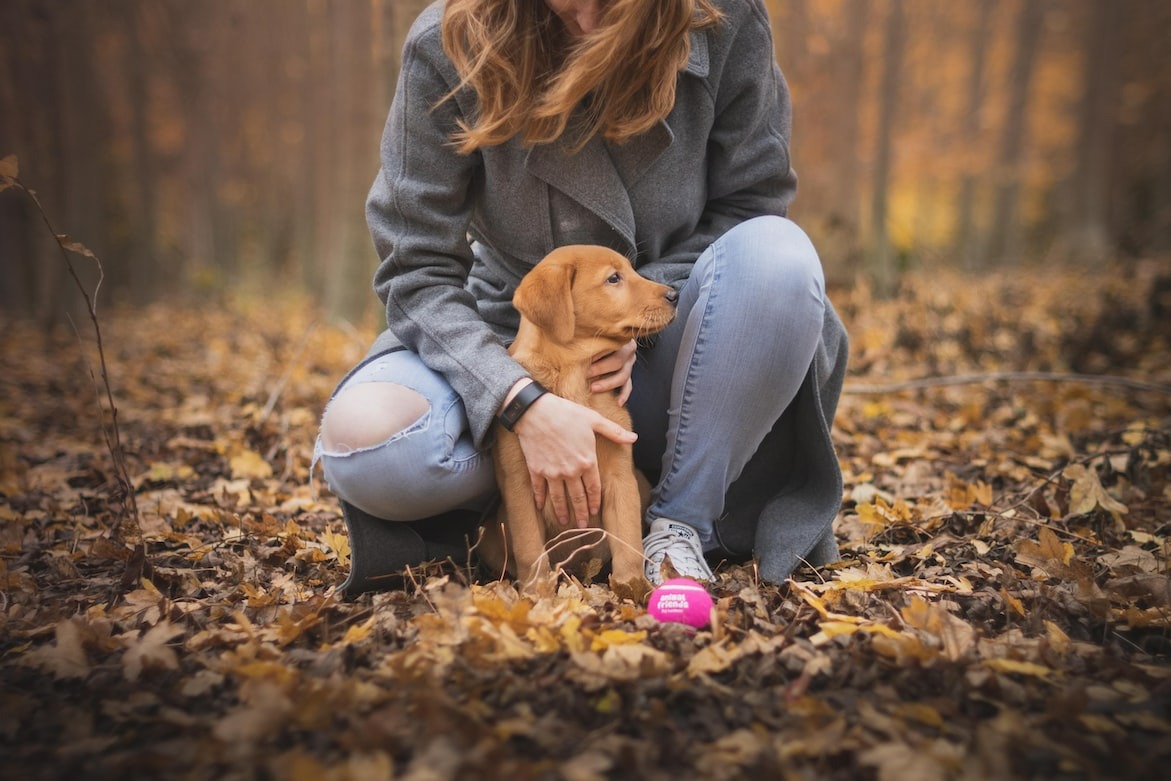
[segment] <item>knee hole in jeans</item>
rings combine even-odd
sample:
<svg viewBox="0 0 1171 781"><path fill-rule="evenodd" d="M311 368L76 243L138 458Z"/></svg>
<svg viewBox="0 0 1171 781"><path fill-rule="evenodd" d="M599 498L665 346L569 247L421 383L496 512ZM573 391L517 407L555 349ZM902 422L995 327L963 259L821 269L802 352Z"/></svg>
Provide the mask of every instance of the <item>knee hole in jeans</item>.
<svg viewBox="0 0 1171 781"><path fill-rule="evenodd" d="M400 384L385 382L364 382L342 388L327 406L321 422L322 445L325 450L335 452L347 452L366 449L381 444L420 420L429 411L429 401L421 394Z"/></svg>

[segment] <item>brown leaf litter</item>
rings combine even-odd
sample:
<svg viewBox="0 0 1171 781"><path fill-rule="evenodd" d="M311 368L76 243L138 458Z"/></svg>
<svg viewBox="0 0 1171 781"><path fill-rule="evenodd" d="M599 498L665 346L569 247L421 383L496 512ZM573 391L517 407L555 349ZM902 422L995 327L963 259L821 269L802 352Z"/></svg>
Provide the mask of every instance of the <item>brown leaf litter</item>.
<svg viewBox="0 0 1171 781"><path fill-rule="evenodd" d="M112 534L116 509L86 366L93 347L70 332L46 334L27 322L4 322L0 376L0 768L12 778L604 779L733 778L837 779L1154 778L1171 758L1171 582L1168 568L1171 486L1171 397L1154 386L1171 386L1170 304L1152 297L1168 264L1147 261L1101 273L1012 271L971 278L945 273L911 275L894 301L874 300L863 287L834 296L852 337L852 369L834 433L847 484L837 528L844 560L777 585L760 582L749 563L717 569L715 625L700 632L654 622L637 603L604 587L564 578L550 594L530 597L462 566L436 565L405 572L397 589L345 603L333 593L346 573L349 548L335 501L308 473L317 417L337 377L361 356L372 331L313 324L311 305L236 300L195 308L164 306L109 314L103 324L123 439L132 465L145 557L136 570L128 542ZM924 377L979 376L976 380L932 386Z"/></svg>

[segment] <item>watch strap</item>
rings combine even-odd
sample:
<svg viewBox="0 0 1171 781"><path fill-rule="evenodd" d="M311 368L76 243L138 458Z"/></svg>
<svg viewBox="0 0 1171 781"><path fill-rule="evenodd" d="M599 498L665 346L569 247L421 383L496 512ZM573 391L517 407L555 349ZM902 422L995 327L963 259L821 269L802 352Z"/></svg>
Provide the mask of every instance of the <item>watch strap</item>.
<svg viewBox="0 0 1171 781"><path fill-rule="evenodd" d="M513 431L516 424L533 403L549 391L538 382L534 380L521 389L499 414L497 418L498 422L508 430Z"/></svg>

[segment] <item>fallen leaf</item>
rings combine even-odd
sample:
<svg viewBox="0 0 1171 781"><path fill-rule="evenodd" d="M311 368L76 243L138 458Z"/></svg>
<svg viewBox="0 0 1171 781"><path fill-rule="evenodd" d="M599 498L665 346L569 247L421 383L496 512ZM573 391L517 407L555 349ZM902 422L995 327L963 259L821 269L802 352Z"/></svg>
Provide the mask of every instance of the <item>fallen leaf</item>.
<svg viewBox="0 0 1171 781"><path fill-rule="evenodd" d="M247 681L241 689L241 697L245 702L219 720L212 729L212 734L223 743L255 744L280 727L294 709L294 703L280 685L266 680Z"/></svg>
<svg viewBox="0 0 1171 781"><path fill-rule="evenodd" d="M1088 468L1083 464L1072 464L1063 470L1062 475L1073 482L1070 491L1070 513L1074 515L1088 514L1099 508L1105 510L1114 518L1116 526L1120 531L1124 531L1126 527L1120 516L1128 512L1128 508L1122 503L1110 496L1101 483L1096 470Z"/></svg>
<svg viewBox="0 0 1171 781"><path fill-rule="evenodd" d="M724 671L740 657L739 647L735 646L730 646L726 643L714 643L699 650L688 662L687 673L690 678L698 675L720 673Z"/></svg>
<svg viewBox="0 0 1171 781"><path fill-rule="evenodd" d="M878 781L938 781L948 777L948 765L938 759L930 752L898 742L889 742L864 751L859 756L859 761L864 765L875 768Z"/></svg>
<svg viewBox="0 0 1171 781"><path fill-rule="evenodd" d="M184 627L165 621L161 621L130 642L129 646L122 659L124 677L130 681L136 681L144 669L160 669L173 670L178 668L178 655L167 643L185 632Z"/></svg>
<svg viewBox="0 0 1171 781"><path fill-rule="evenodd" d="M242 446L237 446L229 456L229 465L233 479L265 480L273 477L273 471L271 466L260 454L253 450Z"/></svg>
<svg viewBox="0 0 1171 781"><path fill-rule="evenodd" d="M24 654L23 663L39 667L59 679L85 678L91 671L83 644L83 635L80 627L76 620L64 620L57 623L54 629L54 643L49 646L42 646Z"/></svg>
<svg viewBox="0 0 1171 781"><path fill-rule="evenodd" d="M899 612L908 625L925 632L939 639L942 645L944 656L951 661L958 661L970 652L975 642L975 633L971 625L953 615L940 605L928 602L920 597L912 596L910 603Z"/></svg>
<svg viewBox="0 0 1171 781"><path fill-rule="evenodd" d="M1048 667L1030 662L1001 658L983 660L983 665L1000 673L1011 673L1027 675L1044 678L1050 677L1054 671Z"/></svg>

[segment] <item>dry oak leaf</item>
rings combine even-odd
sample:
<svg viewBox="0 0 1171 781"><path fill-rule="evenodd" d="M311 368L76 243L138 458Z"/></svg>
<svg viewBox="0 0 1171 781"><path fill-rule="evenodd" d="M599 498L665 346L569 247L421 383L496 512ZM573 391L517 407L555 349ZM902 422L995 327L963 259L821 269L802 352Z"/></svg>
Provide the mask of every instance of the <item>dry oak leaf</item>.
<svg viewBox="0 0 1171 781"><path fill-rule="evenodd" d="M763 754L772 748L772 737L764 727L753 729L741 728L722 736L706 746L697 759L696 767L697 775L702 778L727 777L729 769L745 770Z"/></svg>
<svg viewBox="0 0 1171 781"><path fill-rule="evenodd" d="M1062 475L1073 482L1070 491L1069 512L1073 515L1091 514L1098 506L1111 514L1118 529L1124 531L1125 527L1120 515L1127 513L1128 509L1125 505L1111 497L1101 484L1096 470L1090 469L1083 464L1072 464L1063 470Z"/></svg>
<svg viewBox="0 0 1171 781"><path fill-rule="evenodd" d="M912 596L910 603L900 611L904 620L908 625L937 638L941 643L945 657L951 661L959 661L975 646L975 632L971 625L953 615L942 606L927 601L917 596Z"/></svg>
<svg viewBox="0 0 1171 781"><path fill-rule="evenodd" d="M702 674L719 673L724 671L742 656L739 645L728 645L725 641L709 645L699 650L689 661L686 670L688 677L695 677Z"/></svg>
<svg viewBox="0 0 1171 781"><path fill-rule="evenodd" d="M992 658L983 660L983 665L999 673L1013 673L1027 675L1042 678L1047 678L1054 674L1054 670L1046 666L1026 661L1004 658Z"/></svg>
<svg viewBox="0 0 1171 781"><path fill-rule="evenodd" d="M666 674L671 668L670 658L663 652L649 646L640 644L630 645L611 645L601 654L583 651L570 654L575 664L588 674L612 681L636 681Z"/></svg>
<svg viewBox="0 0 1171 781"><path fill-rule="evenodd" d="M85 246L80 243L75 241L67 234L56 234L57 241L62 248L66 250L92 259L97 260L95 254Z"/></svg>
<svg viewBox="0 0 1171 781"><path fill-rule="evenodd" d="M926 745L913 747L900 742L892 742L876 746L861 753L858 758L860 763L876 769L878 781L937 781L951 776L963 763L963 749L942 739L938 739Z"/></svg>
<svg viewBox="0 0 1171 781"><path fill-rule="evenodd" d="M19 176L18 158L14 155L8 155L0 160L0 178L11 179L17 179Z"/></svg>
<svg viewBox="0 0 1171 781"><path fill-rule="evenodd" d="M562 763L558 769L561 776L568 781L606 781L613 766L614 760L602 753L587 748L585 751Z"/></svg>
<svg viewBox="0 0 1171 781"><path fill-rule="evenodd" d="M244 703L226 715L213 727L212 732L215 737L224 743L254 743L271 734L284 725L295 706L281 685L267 680L245 681L239 693Z"/></svg>
<svg viewBox="0 0 1171 781"><path fill-rule="evenodd" d="M1017 545L1017 561L1030 567L1039 570L1049 576L1061 577L1069 574L1070 566L1075 553L1073 546L1067 542L1063 543L1053 531L1047 527L1041 527L1039 534L1039 543L1024 538Z"/></svg>
<svg viewBox="0 0 1171 781"><path fill-rule="evenodd" d="M814 647L820 647L827 644L835 637L844 635L848 636L860 632L867 634L881 635L897 642L906 638L896 630L883 624L871 623L862 624L843 621L827 620L819 623L819 632L809 638Z"/></svg>
<svg viewBox="0 0 1171 781"><path fill-rule="evenodd" d="M1135 571L1145 573L1159 573L1159 561L1153 553L1136 545L1128 545L1119 550L1108 552L1098 556L1098 562L1115 571Z"/></svg>
<svg viewBox="0 0 1171 781"><path fill-rule="evenodd" d="M53 645L40 647L29 652L22 659L23 664L39 667L58 679L75 678L85 678L91 671L83 645L83 634L76 619L62 620L54 627L55 641Z"/></svg>
<svg viewBox="0 0 1171 781"><path fill-rule="evenodd" d="M630 632L620 629L611 629L595 633L591 639L590 650L596 652L603 651L612 646L633 644L640 643L646 640L647 632L643 631Z"/></svg>
<svg viewBox="0 0 1171 781"><path fill-rule="evenodd" d="M229 465L233 479L258 479L263 480L271 478L273 474L272 468L259 453L242 445L233 448L229 456Z"/></svg>
<svg viewBox="0 0 1171 781"><path fill-rule="evenodd" d="M127 680L136 681L144 669L152 668L172 670L177 669L179 661L176 652L166 643L185 632L183 627L174 625L167 621L162 621L143 633L140 637L130 639L129 646L122 659L123 673Z"/></svg>
<svg viewBox="0 0 1171 781"><path fill-rule="evenodd" d="M526 660L534 657L537 653L532 646L520 638L509 624L490 621L477 616L469 616L463 620L471 638L477 642L480 657L492 663L515 660Z"/></svg>
<svg viewBox="0 0 1171 781"><path fill-rule="evenodd" d="M319 534L319 541L328 547L335 555L337 559L339 567L344 567L348 566L351 551L349 542L349 538L347 534L335 532L328 529Z"/></svg>

